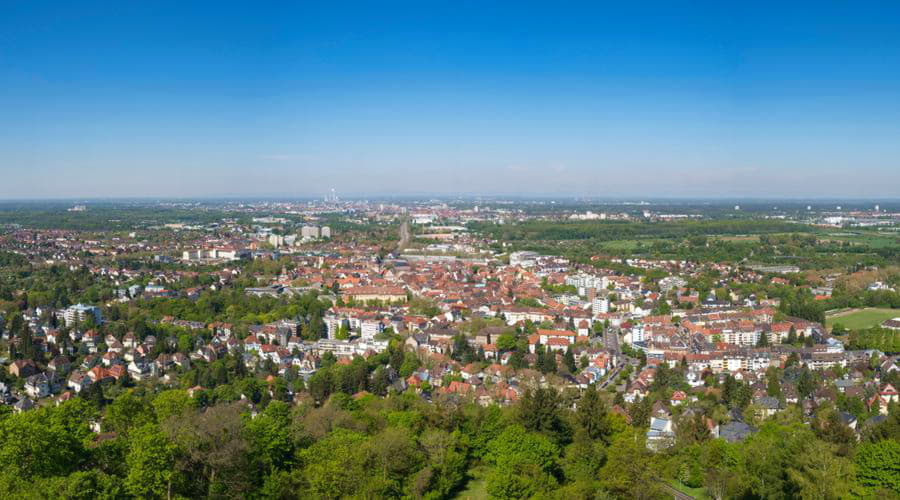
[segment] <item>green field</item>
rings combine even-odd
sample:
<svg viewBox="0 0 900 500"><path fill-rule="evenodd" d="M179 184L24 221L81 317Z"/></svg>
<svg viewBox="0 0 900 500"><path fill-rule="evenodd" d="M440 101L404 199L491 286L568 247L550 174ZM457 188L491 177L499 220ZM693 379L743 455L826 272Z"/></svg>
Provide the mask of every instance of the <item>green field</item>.
<svg viewBox="0 0 900 500"><path fill-rule="evenodd" d="M896 317L900 317L900 309L866 308L839 312L826 318L826 327L830 330L835 323L841 323L845 328L853 330L864 329L879 325L886 320Z"/></svg>
<svg viewBox="0 0 900 500"><path fill-rule="evenodd" d="M649 246L654 242L651 240L641 240L615 240L602 243L602 249L613 251L633 251L637 249L639 243Z"/></svg>
<svg viewBox="0 0 900 500"><path fill-rule="evenodd" d="M487 471L487 467L479 466L469 471L469 478L463 490L456 494L453 498L457 500L482 500L488 498L486 487L485 475Z"/></svg>
<svg viewBox="0 0 900 500"><path fill-rule="evenodd" d="M900 245L900 239L896 233L881 232L873 231L851 231L853 232L829 233L819 235L819 238L824 241L835 241L848 242L853 244L867 246L875 249L884 248L888 248Z"/></svg>

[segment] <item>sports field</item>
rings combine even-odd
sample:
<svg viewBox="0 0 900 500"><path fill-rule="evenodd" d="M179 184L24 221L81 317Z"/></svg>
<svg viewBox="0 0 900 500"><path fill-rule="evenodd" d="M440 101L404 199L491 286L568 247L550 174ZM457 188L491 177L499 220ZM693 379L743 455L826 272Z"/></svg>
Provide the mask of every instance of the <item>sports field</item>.
<svg viewBox="0 0 900 500"><path fill-rule="evenodd" d="M853 330L864 329L879 325L886 320L900 316L900 309L865 308L863 309L852 309L835 313L826 317L826 327L830 330L835 323L841 323L845 328Z"/></svg>

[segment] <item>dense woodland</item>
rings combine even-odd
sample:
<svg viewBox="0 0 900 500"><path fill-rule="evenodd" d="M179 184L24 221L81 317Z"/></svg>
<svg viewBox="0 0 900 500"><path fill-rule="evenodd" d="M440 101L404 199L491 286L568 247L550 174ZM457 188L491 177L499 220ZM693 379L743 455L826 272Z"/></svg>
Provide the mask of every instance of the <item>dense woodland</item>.
<svg viewBox="0 0 900 500"><path fill-rule="evenodd" d="M656 455L645 448L642 426L646 425L646 403L629 410L635 426L611 410L606 396L589 389L577 398L548 389L530 390L514 408L482 407L437 397L432 403L410 394L380 398L372 394L335 392L319 404L311 397L292 407L277 397L279 391L245 378L226 382L212 391L232 397L211 397L206 390L191 397L185 389L156 390L146 386L122 390L112 399L93 393L56 406L0 417L0 490L19 498L124 498L226 497L245 498L451 498L472 481L482 481L487 493L496 498L661 498L670 479L689 486L703 486L715 498L807 498L890 497L900 492L900 414L895 410L887 421L865 432L860 442L839 423L833 408L820 408L811 426L803 424L798 411L791 409L760 425L759 431L737 445L711 439L702 414L681 415L676 447ZM722 399L708 404L741 407L741 387L722 387ZM103 433L95 436L88 425L103 413ZM678 380L675 375L657 386L660 395ZM362 376L353 391L371 383ZM236 386L240 390L220 391L223 386Z"/></svg>

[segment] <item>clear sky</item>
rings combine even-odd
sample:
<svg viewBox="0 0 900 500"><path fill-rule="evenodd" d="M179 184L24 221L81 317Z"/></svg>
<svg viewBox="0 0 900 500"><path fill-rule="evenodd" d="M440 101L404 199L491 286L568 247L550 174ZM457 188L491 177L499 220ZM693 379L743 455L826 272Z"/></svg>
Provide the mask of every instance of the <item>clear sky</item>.
<svg viewBox="0 0 900 500"><path fill-rule="evenodd" d="M319 195L333 187L346 195L508 193L612 196L900 197L900 2L568 2L321 2L73 1L6 0L0 4L0 198Z"/></svg>

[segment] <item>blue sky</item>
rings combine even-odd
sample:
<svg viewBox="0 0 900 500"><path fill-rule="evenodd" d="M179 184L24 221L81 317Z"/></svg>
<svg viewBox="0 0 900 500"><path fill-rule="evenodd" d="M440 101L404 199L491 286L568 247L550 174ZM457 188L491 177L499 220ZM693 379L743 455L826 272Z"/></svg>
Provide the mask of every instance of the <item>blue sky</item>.
<svg viewBox="0 0 900 500"><path fill-rule="evenodd" d="M52 2L7 0L0 7L0 198L319 195L332 187L349 195L418 194L530 194L620 196L898 197L900 191L900 2L744 2L732 7L719 2L362 2Z"/></svg>

